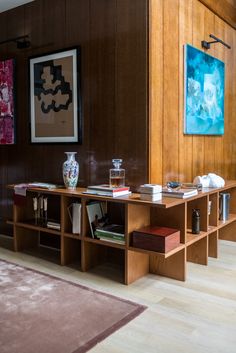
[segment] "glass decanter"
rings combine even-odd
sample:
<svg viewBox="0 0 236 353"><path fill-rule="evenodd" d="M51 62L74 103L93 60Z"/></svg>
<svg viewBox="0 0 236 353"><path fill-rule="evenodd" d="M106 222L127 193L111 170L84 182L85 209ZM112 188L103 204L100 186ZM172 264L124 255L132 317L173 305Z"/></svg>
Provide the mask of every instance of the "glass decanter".
<svg viewBox="0 0 236 353"><path fill-rule="evenodd" d="M110 187L120 187L125 186L125 170L121 168L120 167L122 163L122 159L112 159L113 167L114 168L110 169L109 179Z"/></svg>

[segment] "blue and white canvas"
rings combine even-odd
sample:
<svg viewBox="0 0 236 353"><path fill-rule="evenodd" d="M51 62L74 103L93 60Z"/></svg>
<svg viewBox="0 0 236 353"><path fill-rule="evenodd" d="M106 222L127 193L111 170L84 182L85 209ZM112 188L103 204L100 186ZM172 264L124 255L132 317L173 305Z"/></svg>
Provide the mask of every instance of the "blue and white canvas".
<svg viewBox="0 0 236 353"><path fill-rule="evenodd" d="M185 118L184 133L187 134L212 135L220 135L224 134L224 89L225 63L189 45L185 45Z"/></svg>

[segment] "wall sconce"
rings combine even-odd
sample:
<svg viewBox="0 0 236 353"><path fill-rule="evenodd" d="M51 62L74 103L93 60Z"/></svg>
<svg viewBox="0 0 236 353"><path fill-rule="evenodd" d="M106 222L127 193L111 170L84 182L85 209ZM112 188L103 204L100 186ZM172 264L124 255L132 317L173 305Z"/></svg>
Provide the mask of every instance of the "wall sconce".
<svg viewBox="0 0 236 353"><path fill-rule="evenodd" d="M11 42L15 42L17 46L17 49L25 49L30 47L31 43L28 38L29 38L29 35L23 35L25 36L20 36L15 38L11 38L3 41L1 43L0 41L0 45L3 44L5 44Z"/></svg>
<svg viewBox="0 0 236 353"><path fill-rule="evenodd" d="M227 47L229 49L231 49L231 47L226 43L212 34L211 34L208 36L216 40L209 42L203 40L201 43L203 48L208 49L210 49L210 45L216 43L220 43Z"/></svg>

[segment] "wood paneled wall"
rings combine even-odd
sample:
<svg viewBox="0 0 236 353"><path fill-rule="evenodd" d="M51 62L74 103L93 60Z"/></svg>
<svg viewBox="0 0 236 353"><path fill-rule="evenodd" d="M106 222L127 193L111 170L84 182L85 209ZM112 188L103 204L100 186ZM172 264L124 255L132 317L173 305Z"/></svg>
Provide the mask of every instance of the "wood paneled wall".
<svg viewBox="0 0 236 353"><path fill-rule="evenodd" d="M218 1L214 0L198 0L200 1L207 7L225 21L229 24L236 29L236 1L234 0L222 0Z"/></svg>
<svg viewBox="0 0 236 353"><path fill-rule="evenodd" d="M0 232L6 232L5 220L11 216L11 200L6 189L6 184L34 180L62 183L61 169L65 150L76 150L80 166L79 186L108 181L108 170L114 157L123 158L127 176L127 183L134 188L147 181L163 183L171 179L191 181L195 175L214 172L226 178L236 178L236 118L236 67L235 52L236 40L235 29L221 19L199 0L50 0L36 0L30 3L0 14L0 41L29 33L32 47L25 50L17 50L14 43L0 45L0 58L15 57L17 62L17 144L13 146L0 146ZM30 144L29 117L28 57L46 52L81 45L82 59L81 73L83 124L83 145L54 144ZM220 45L211 46L209 53L226 62L225 129L225 133L223 137L185 136L183 132L183 44L188 43L200 48L202 39L208 39L209 33L213 33L227 42L232 46L231 51Z"/></svg>
<svg viewBox="0 0 236 353"><path fill-rule="evenodd" d="M168 180L172 179L191 182L196 175L201 175L213 172L218 174L227 179L236 179L236 173L236 46L236 33L235 29L222 20L198 0L152 0L150 8L151 15L150 20L150 79L149 83L150 95L150 181L164 183ZM207 52L225 62L225 132L223 136L200 136L183 134L184 98L183 85L184 81L183 58L183 45L188 43L200 49L202 40L208 40L211 32L232 46L230 50L220 44L214 45Z"/></svg>
<svg viewBox="0 0 236 353"><path fill-rule="evenodd" d="M0 59L15 57L17 62L17 143L13 146L0 146L0 212L1 232L7 232L4 221L12 216L11 199L6 189L7 184L35 180L62 183L62 164L65 159L64 152L70 150L76 151L80 167L79 186L97 183L108 182L109 170L112 166L111 158L122 158L128 184L134 187L148 180L148 132L148 113L147 106L148 86L147 59L148 51L147 32L148 0L36 0L25 5L0 14L0 41L26 34L29 34L32 46L25 50L17 50L15 44L0 45ZM78 45L81 45L81 74L83 125L83 145L73 144L30 144L29 114L28 57Z"/></svg>

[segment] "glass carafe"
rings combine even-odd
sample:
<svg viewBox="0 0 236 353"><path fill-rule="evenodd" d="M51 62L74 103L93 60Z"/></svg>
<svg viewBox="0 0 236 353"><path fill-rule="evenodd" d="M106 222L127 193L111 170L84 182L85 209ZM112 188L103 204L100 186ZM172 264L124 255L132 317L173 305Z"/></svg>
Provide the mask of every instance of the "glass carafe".
<svg viewBox="0 0 236 353"><path fill-rule="evenodd" d="M125 186L125 170L121 168L120 168L122 163L122 159L112 159L113 167L114 168L110 169L109 179L110 187L120 187Z"/></svg>

